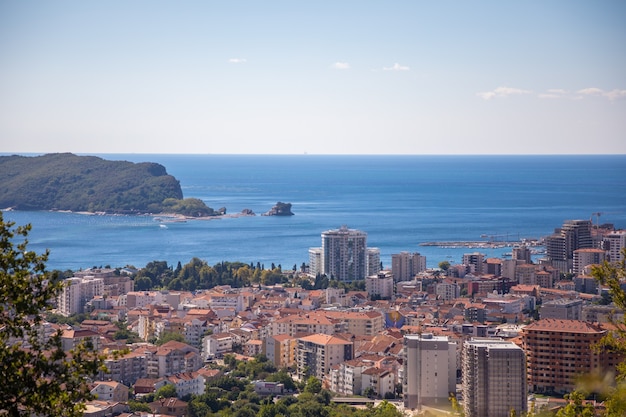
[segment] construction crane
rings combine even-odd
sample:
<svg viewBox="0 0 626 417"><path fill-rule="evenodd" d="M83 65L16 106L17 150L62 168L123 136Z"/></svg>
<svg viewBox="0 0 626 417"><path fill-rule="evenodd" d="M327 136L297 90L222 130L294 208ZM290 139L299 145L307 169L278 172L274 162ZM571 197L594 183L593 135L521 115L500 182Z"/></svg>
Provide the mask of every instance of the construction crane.
<svg viewBox="0 0 626 417"><path fill-rule="evenodd" d="M590 219L592 222L593 224L593 216L597 217L596 218L596 228L600 227L599 226L599 222L600 216L604 213L602 212L596 212L592 213L592 219Z"/></svg>

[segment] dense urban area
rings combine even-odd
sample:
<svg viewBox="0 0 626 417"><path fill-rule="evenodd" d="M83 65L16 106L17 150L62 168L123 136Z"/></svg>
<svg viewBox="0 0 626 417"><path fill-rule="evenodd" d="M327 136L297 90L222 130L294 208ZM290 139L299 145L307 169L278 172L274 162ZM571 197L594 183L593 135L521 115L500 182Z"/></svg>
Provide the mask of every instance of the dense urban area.
<svg viewBox="0 0 626 417"><path fill-rule="evenodd" d="M540 242L541 252L523 242L512 242L503 258L489 258L473 247L460 260L442 259L438 268L426 268L426 257L410 251L393 254L390 267L383 268L377 248L367 248L367 232L343 227L322 233L321 247L309 249L309 264L288 266L222 262L212 266L197 258L178 266L155 260L142 268L101 266L79 271L63 271L64 285L50 314L38 325L42 340L60 331L63 349L69 351L84 342L102 355L105 365L89 383L94 399L86 403L85 416L295 416L340 416L461 415L472 417L539 415L602 415L606 408L603 386L612 386L622 356L598 344L624 315L613 302L610 289L591 274L593 266L619 264L626 252L626 231L584 220L568 220ZM589 382L590 388L581 387L581 376ZM575 409L590 414L564 414Z"/></svg>

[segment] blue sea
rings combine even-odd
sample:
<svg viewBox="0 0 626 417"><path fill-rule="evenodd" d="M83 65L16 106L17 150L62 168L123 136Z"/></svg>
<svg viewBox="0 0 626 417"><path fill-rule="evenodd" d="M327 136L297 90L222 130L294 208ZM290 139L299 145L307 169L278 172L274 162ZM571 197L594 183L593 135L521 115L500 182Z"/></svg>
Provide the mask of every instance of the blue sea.
<svg viewBox="0 0 626 417"><path fill-rule="evenodd" d="M160 163L179 180L185 197L198 197L215 210L225 206L229 215L251 208L257 216L214 219L161 224L149 216L98 216L57 212L4 212L4 218L20 224L32 223L28 249L40 252L50 249L48 269L77 270L94 266L141 267L154 260L166 261L174 266L197 256L212 265L221 261L235 261L281 265L285 270L308 261L308 248L321 246L321 232L344 225L368 233L368 246L380 248L383 267L390 267L392 254L403 251L418 252L426 256L429 268L442 261L461 262L462 255L478 249L419 246L425 241L465 241L514 240L548 236L567 219L591 219L595 222L612 223L618 228L626 228L626 155L582 156L330 156L308 155L275 156L245 155L190 155L108 154L99 156L109 160L148 161ZM293 217L260 216L279 201L292 203ZM497 248L479 251L490 256L501 256L510 249Z"/></svg>

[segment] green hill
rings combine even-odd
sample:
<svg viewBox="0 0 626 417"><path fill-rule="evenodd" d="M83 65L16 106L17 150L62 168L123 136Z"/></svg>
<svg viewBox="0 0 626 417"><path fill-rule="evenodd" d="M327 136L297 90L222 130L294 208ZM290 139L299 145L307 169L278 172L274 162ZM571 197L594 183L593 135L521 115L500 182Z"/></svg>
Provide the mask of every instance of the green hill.
<svg viewBox="0 0 626 417"><path fill-rule="evenodd" d="M19 210L64 210L94 212L133 213L157 213L167 211L193 216L208 216L217 214L198 199L183 199L182 191L178 180L167 173L165 167L156 163L135 163L124 161L109 161L93 156L79 156L69 153L59 153L33 157L17 156L0 156L0 208L11 208Z"/></svg>

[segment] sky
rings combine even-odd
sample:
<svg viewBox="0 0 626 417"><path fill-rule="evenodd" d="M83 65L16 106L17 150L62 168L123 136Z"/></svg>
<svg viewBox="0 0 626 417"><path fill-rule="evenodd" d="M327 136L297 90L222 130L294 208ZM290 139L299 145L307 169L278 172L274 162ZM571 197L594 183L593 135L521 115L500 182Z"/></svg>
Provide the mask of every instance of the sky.
<svg viewBox="0 0 626 417"><path fill-rule="evenodd" d="M626 154L626 1L563 0L497 1L349 1L241 1L115 1L18 1L0 0L0 153L51 153L327 154Z"/></svg>

